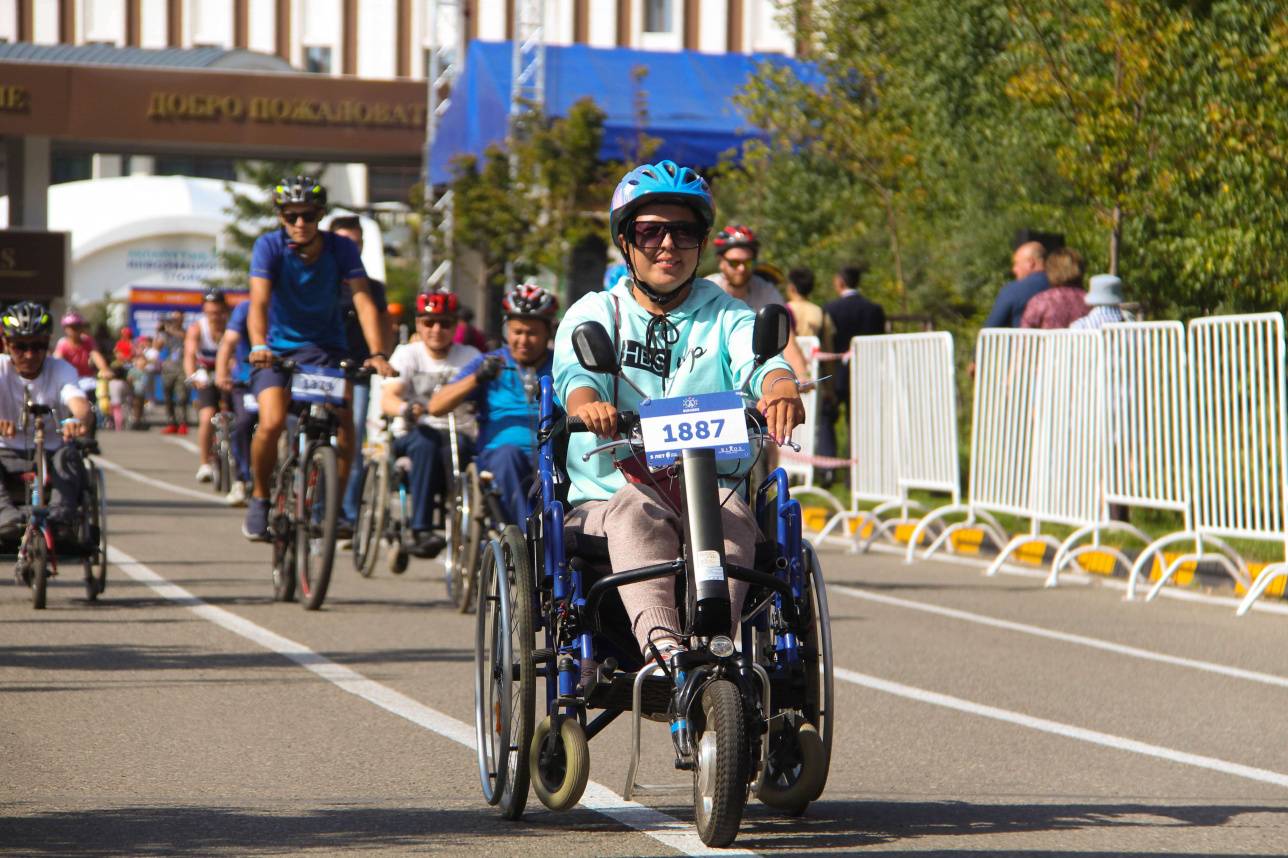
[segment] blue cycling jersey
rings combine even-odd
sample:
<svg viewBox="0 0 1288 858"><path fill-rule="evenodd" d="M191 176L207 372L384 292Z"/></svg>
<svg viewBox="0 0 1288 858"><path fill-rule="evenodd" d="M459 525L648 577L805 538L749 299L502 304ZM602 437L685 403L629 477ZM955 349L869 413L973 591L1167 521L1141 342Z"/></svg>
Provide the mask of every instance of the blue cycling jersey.
<svg viewBox="0 0 1288 858"><path fill-rule="evenodd" d="M235 353L235 362L232 374L233 382L237 384L248 384L251 372L251 367L249 363L250 343L247 321L250 307L250 301L246 300L235 306L229 318L228 329L237 333L239 338Z"/></svg>
<svg viewBox="0 0 1288 858"><path fill-rule="evenodd" d="M476 389L473 400L476 404L479 429L476 449L481 451L511 444L535 449L538 411L538 378L552 373L552 356L548 354L542 363L534 368L522 368L517 365L506 346L485 355L480 355L463 367L452 381L459 381L475 373L487 355L500 355L504 360L507 367L516 371L504 371L495 379Z"/></svg>
<svg viewBox="0 0 1288 858"><path fill-rule="evenodd" d="M313 264L307 264L289 247L283 230L277 230L260 236L253 246L250 275L270 280L272 287L269 306L267 345L276 353L312 346L343 355L348 349L344 320L341 285L343 281L366 277L356 244L347 238L328 232L319 233L325 246Z"/></svg>

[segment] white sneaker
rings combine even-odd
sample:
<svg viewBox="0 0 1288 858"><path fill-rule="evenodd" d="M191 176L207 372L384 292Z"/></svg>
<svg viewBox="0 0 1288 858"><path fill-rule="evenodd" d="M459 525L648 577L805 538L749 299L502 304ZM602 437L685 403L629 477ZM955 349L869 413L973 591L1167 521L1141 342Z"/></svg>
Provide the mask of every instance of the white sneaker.
<svg viewBox="0 0 1288 858"><path fill-rule="evenodd" d="M246 484L237 480L232 485L225 498L225 503L232 507L242 507L246 506L247 490Z"/></svg>
<svg viewBox="0 0 1288 858"><path fill-rule="evenodd" d="M214 472L213 465L208 464L201 464L196 473L196 481L204 483L213 481Z"/></svg>

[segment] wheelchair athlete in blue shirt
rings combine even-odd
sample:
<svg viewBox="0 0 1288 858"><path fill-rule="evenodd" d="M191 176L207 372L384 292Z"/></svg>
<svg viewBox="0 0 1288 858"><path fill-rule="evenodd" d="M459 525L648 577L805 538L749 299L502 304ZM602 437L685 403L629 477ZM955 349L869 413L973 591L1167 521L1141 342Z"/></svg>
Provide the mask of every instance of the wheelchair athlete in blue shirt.
<svg viewBox="0 0 1288 858"><path fill-rule="evenodd" d="M435 393L428 405L433 416L444 416L469 399L475 401L479 428L475 460L478 470L491 472L509 523L522 524L530 513L528 494L535 468L537 405L540 377L552 374L551 342L558 308L557 297L536 284L522 284L508 291L502 301L506 347L480 356L464 367L454 380Z"/></svg>
<svg viewBox="0 0 1288 858"><path fill-rule="evenodd" d="M371 356L365 363L385 377L395 374L383 352L378 309L369 294L365 272L356 245L348 238L318 229L327 201L326 189L307 175L280 180L272 192L281 223L278 229L260 236L254 244L250 269L250 308L247 320L252 370L251 389L258 401L259 419L251 450L253 486L243 530L245 537L258 541L266 539L270 487L276 463L279 438L285 426L290 397L288 375L274 368L275 356L301 364L335 367L349 355L343 315L342 286L348 286ZM350 409L342 411L337 436L340 486L345 484L353 458L354 430Z"/></svg>

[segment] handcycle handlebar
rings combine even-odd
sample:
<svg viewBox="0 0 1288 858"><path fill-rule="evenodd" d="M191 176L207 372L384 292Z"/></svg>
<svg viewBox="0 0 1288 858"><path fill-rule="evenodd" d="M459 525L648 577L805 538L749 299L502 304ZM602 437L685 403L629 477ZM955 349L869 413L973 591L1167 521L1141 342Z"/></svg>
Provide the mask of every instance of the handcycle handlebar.
<svg viewBox="0 0 1288 858"><path fill-rule="evenodd" d="M373 368L362 365L355 361L346 359L341 361L338 368L342 370L347 378L353 380L359 380L371 377L376 372ZM296 373L304 364L274 355L272 366L275 370L290 373Z"/></svg>
<svg viewBox="0 0 1288 858"><path fill-rule="evenodd" d="M581 419L572 415L566 415L551 428L552 435L562 432L569 434L590 431ZM624 411L618 413L618 433L630 436L639 423L639 416L634 412ZM745 416L761 437L767 437L767 424L763 415L755 407L745 407L744 412ZM629 439L612 441L586 452L583 456L583 461L588 461L591 456L625 445L634 443ZM789 439L783 446L788 446L797 452L801 449L799 445Z"/></svg>

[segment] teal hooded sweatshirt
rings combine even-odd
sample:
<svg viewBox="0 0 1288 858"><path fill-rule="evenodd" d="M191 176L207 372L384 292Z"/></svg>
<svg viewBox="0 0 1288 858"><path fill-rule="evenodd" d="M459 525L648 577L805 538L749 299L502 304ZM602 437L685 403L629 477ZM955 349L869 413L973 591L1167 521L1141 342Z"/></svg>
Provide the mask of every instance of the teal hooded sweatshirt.
<svg viewBox="0 0 1288 858"><path fill-rule="evenodd" d="M662 317L653 316L636 302L627 277L607 291L587 294L570 307L560 323L555 344L553 378L558 399L565 403L573 389L594 387L603 402L614 402L614 377L582 369L571 346L571 333L584 321L598 321L615 342L624 373L652 399L733 390L758 400L764 376L775 368L790 371L789 365L779 356L756 368L752 349L753 311L745 304L706 279L697 279L685 301ZM571 480L569 500L574 506L589 500L606 500L625 484L625 478L614 468L609 454L597 455L583 463L582 454L603 441L590 432L571 435L566 466ZM638 412L641 396L626 382L616 384L617 410ZM622 447L616 455L622 458L631 454ZM750 463L743 460L738 470L744 472Z"/></svg>

